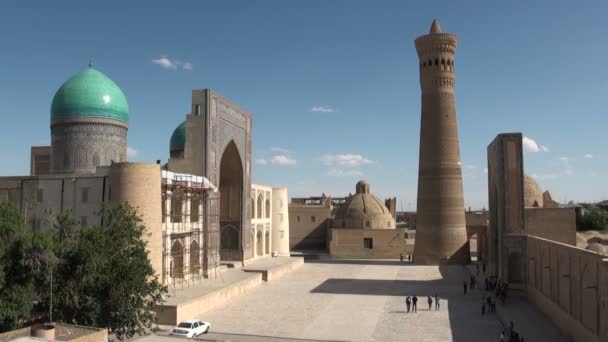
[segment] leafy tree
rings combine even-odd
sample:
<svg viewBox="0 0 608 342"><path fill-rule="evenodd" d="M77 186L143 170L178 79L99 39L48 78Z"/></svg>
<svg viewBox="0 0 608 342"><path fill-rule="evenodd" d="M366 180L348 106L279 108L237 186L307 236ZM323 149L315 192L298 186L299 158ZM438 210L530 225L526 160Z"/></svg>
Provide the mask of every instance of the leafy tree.
<svg viewBox="0 0 608 342"><path fill-rule="evenodd" d="M608 230L608 213L594 206L586 204L582 204L583 212L578 218L577 227L579 231L590 230Z"/></svg>
<svg viewBox="0 0 608 342"><path fill-rule="evenodd" d="M27 261L31 240L16 208L9 202L0 203L0 331L12 330L22 321L30 317L32 306L33 277Z"/></svg>
<svg viewBox="0 0 608 342"><path fill-rule="evenodd" d="M56 278L58 279L53 302L55 315L61 320L86 325L106 327L120 339L144 333L151 327L155 319L153 309L162 302L162 297L168 290L159 282L150 263L144 239L145 227L135 209L127 204L108 204L101 210L102 225L83 229L74 234L74 223L67 218L57 220L58 243L55 248L62 261L57 265Z"/></svg>

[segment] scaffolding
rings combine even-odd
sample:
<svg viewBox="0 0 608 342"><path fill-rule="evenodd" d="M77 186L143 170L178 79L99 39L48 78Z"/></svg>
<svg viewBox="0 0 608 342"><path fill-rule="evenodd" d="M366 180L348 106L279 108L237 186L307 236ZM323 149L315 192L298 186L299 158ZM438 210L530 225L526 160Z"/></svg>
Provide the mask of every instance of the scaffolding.
<svg viewBox="0 0 608 342"><path fill-rule="evenodd" d="M197 284L209 278L214 278L218 276L220 264L219 255L219 210L217 188L204 177L162 171L162 229L163 233L162 252L163 269L162 274L162 280L172 291Z"/></svg>

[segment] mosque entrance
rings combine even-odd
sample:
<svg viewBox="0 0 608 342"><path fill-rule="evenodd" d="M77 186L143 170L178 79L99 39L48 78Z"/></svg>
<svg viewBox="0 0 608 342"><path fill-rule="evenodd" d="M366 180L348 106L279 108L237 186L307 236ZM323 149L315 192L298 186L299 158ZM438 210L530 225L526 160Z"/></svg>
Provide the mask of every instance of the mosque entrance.
<svg viewBox="0 0 608 342"><path fill-rule="evenodd" d="M220 165L220 180L219 184L220 198L220 260L230 260L232 261L241 260L241 247L242 215L243 175L243 169L240 156L235 143L232 140L225 149L222 155Z"/></svg>

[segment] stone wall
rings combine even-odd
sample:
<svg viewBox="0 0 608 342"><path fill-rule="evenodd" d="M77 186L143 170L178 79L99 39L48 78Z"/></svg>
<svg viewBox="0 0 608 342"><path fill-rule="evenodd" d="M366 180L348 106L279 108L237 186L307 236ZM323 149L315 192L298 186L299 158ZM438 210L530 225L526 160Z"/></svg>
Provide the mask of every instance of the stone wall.
<svg viewBox="0 0 608 342"><path fill-rule="evenodd" d="M572 337L576 341L608 341L608 259L601 255L565 244L533 236L527 236L527 254L528 272L527 283L528 297L538 308L555 321L559 328Z"/></svg>
<svg viewBox="0 0 608 342"><path fill-rule="evenodd" d="M328 205L319 206L315 205L289 205L288 211L289 221L289 235L290 241L289 243L290 249L327 249L327 232L329 227L329 223L332 217L332 208Z"/></svg>
<svg viewBox="0 0 608 342"><path fill-rule="evenodd" d="M526 234L536 236L547 239L572 245L576 245L576 219L575 208L525 208L525 228Z"/></svg>
<svg viewBox="0 0 608 342"><path fill-rule="evenodd" d="M335 229L330 229L331 239L329 242L330 250L330 256L333 258L358 259L398 259L402 253L405 256L413 253L413 245L406 244L405 229L376 230L370 229L350 229L339 228ZM372 240L372 248L366 248L363 241L367 238Z"/></svg>

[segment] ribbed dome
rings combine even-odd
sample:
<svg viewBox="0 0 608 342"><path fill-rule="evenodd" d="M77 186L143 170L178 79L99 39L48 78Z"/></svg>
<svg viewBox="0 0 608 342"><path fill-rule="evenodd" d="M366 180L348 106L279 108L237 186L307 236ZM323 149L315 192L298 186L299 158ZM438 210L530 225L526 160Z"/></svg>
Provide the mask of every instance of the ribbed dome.
<svg viewBox="0 0 608 342"><path fill-rule="evenodd" d="M531 176L525 175L524 178L524 207L543 207L543 197L541 188L538 184Z"/></svg>
<svg viewBox="0 0 608 342"><path fill-rule="evenodd" d="M109 78L99 71L89 66L66 81L59 89L56 93L53 99L51 109L51 120L68 117L97 117L108 118L128 122L129 116L129 110L127 101L125 96L121 89Z"/></svg>
<svg viewBox="0 0 608 342"><path fill-rule="evenodd" d="M334 223L334 228L369 229L395 229L395 221L388 209L381 200L371 193L369 183L365 181L359 181L356 186L356 194L349 197L346 201L336 212Z"/></svg>
<svg viewBox="0 0 608 342"><path fill-rule="evenodd" d="M186 121L185 121L180 124L180 125L176 127L172 134L170 141L170 150L183 150L185 146L186 140Z"/></svg>

